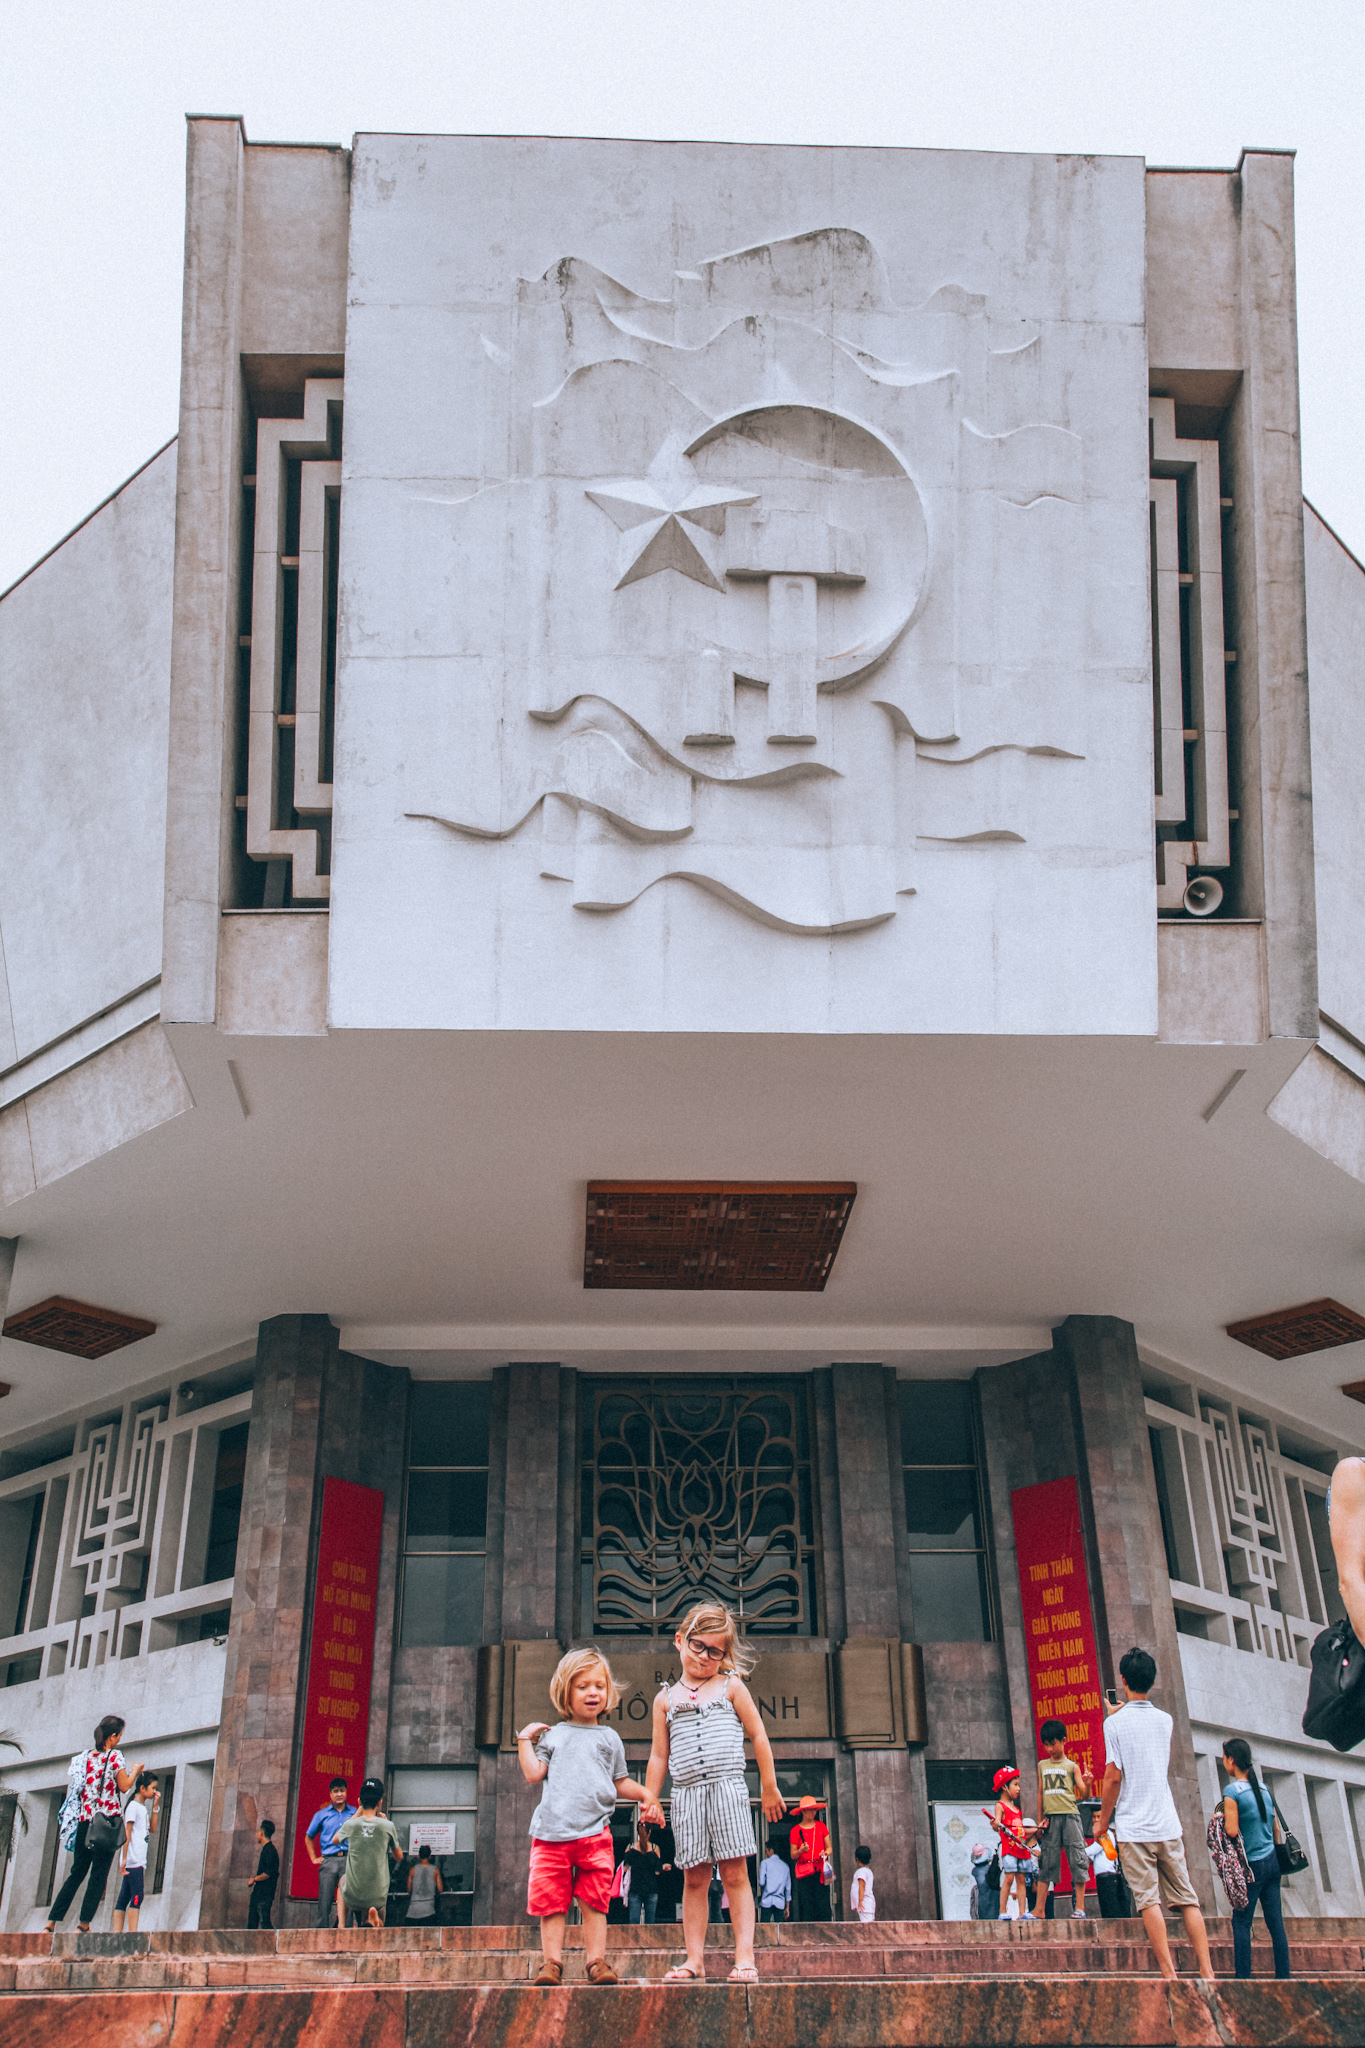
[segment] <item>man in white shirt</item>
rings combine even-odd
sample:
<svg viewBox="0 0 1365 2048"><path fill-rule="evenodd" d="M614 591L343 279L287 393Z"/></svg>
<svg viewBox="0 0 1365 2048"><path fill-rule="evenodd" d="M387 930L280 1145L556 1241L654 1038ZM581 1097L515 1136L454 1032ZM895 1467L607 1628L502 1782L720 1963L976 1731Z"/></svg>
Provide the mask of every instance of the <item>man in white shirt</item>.
<svg viewBox="0 0 1365 2048"><path fill-rule="evenodd" d="M1127 1703L1109 1707L1105 1730L1107 1762L1093 1834L1097 1838L1106 1833L1112 1821L1120 1862L1164 1978L1174 1981L1176 1974L1167 1937L1162 1904L1179 1909L1196 1955L1199 1977L1208 1983L1214 1979L1206 1929L1186 1865L1182 1831L1168 1781L1172 1718L1152 1705L1148 1697L1157 1672L1151 1654L1135 1647L1122 1658L1119 1668Z"/></svg>

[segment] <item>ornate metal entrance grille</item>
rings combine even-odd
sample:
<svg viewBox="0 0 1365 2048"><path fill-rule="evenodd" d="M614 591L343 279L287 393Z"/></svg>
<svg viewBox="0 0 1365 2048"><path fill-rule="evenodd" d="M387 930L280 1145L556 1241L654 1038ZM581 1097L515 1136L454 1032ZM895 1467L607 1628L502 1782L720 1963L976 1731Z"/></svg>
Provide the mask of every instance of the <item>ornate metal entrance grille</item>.
<svg viewBox="0 0 1365 2048"><path fill-rule="evenodd" d="M585 1596L590 1589L592 1628L611 1634L671 1634L690 1605L704 1596L722 1601L736 1613L744 1633L809 1634L815 1631L813 1536L806 1387L802 1383L712 1380L616 1383L590 1391L586 1411L583 1520Z"/></svg>

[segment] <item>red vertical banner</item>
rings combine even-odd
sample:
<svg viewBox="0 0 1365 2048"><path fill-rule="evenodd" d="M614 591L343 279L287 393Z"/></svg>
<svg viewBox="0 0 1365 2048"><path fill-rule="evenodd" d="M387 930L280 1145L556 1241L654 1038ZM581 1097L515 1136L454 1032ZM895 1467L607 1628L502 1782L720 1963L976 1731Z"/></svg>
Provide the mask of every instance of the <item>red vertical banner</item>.
<svg viewBox="0 0 1365 2048"><path fill-rule="evenodd" d="M1103 1704L1076 1480L1069 1477L1012 1491L1011 1507L1018 1566L1036 1750L1037 1728L1052 1717L1066 1722L1068 1730L1067 1752L1092 1780L1104 1775Z"/></svg>
<svg viewBox="0 0 1365 2048"><path fill-rule="evenodd" d="M305 1847L306 1829L314 1813L328 1802L328 1781L337 1775L348 1778L351 1804L364 1776L374 1653L375 1619L384 1501L384 1492L328 1477L324 1487L300 1758L300 1770L289 1896L298 1899L318 1898L318 1875Z"/></svg>

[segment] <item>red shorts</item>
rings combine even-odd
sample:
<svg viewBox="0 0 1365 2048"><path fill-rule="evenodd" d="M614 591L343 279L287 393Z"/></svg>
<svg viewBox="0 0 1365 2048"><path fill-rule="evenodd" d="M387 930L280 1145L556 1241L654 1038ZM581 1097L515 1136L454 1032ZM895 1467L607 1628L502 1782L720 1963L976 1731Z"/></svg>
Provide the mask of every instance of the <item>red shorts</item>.
<svg viewBox="0 0 1365 2048"><path fill-rule="evenodd" d="M604 1828L599 1834L567 1841L543 1841L534 1837L531 1842L527 1903L528 1914L534 1918L566 1914L572 1899L578 1899L585 1907L607 1913L615 1868L611 1832Z"/></svg>

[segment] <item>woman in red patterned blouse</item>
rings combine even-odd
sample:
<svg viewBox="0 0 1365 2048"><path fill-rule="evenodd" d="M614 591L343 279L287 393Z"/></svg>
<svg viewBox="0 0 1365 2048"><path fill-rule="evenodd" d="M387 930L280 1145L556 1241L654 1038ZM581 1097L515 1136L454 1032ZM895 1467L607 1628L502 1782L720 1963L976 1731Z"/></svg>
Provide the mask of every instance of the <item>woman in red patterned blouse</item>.
<svg viewBox="0 0 1365 2048"><path fill-rule="evenodd" d="M128 1763L117 1746L125 1725L121 1716L106 1716L94 1730L94 1744L83 1756L72 1758L72 1769L82 1764L80 1811L71 1870L50 1911L45 1930L52 1934L65 1916L82 1882L88 1880L78 1923L81 1932L89 1931L91 1919L102 1901L112 1860L120 1847L123 1833L121 1795L130 1791L142 1766ZM87 1845L88 1828L98 1812L118 1821L117 1837L107 1850Z"/></svg>

